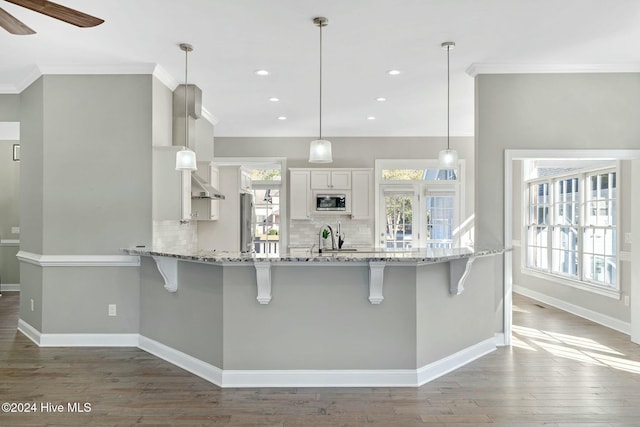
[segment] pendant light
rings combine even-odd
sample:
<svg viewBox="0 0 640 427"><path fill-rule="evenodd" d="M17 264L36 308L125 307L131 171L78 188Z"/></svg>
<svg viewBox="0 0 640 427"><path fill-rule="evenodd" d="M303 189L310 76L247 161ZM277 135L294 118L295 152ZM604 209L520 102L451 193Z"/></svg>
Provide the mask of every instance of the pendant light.
<svg viewBox="0 0 640 427"><path fill-rule="evenodd" d="M188 73L187 60L188 52L192 51L193 49L192 45L183 43L178 46L185 52L185 71L184 94L185 122L185 147L176 153L176 170L183 171L193 171L197 170L196 161L196 155L194 151L189 148L189 127L187 103L188 95L188 84L187 77Z"/></svg>
<svg viewBox="0 0 640 427"><path fill-rule="evenodd" d="M313 19L313 23L320 28L320 52L319 95L319 139L310 142L309 159L310 163L332 163L332 155L331 142L322 138L322 27L328 25L328 20L324 17L317 17Z"/></svg>
<svg viewBox="0 0 640 427"><path fill-rule="evenodd" d="M454 169L457 167L458 159L458 155L456 151L450 149L450 77L449 53L455 46L455 42L443 42L441 45L442 48L447 50L447 149L439 152L439 165L441 169Z"/></svg>

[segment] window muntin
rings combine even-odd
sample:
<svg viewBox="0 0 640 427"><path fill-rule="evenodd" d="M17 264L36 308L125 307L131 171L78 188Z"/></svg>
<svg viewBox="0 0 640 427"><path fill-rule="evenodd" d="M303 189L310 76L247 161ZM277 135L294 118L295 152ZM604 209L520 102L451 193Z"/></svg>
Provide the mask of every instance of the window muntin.
<svg viewBox="0 0 640 427"><path fill-rule="evenodd" d="M528 205L526 256L526 264L529 268L611 289L617 289L616 252L617 245L616 222L617 211L616 170L608 170L594 171L562 177L552 177L528 183Z"/></svg>
<svg viewBox="0 0 640 427"><path fill-rule="evenodd" d="M427 194L425 198L426 238L426 247L431 248L453 248L453 234L456 221L456 215L455 192L433 192Z"/></svg>

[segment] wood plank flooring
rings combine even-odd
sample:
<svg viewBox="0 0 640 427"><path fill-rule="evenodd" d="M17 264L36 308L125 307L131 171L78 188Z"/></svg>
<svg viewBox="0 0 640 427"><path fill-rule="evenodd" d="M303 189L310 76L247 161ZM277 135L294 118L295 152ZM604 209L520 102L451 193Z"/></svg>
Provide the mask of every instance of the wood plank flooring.
<svg viewBox="0 0 640 427"><path fill-rule="evenodd" d="M411 426L577 427L640 427L640 346L631 343L627 336L514 294L514 347L501 349L459 370L419 388L332 388L222 389L138 349L126 348L39 348L17 331L19 293L5 292L0 299L0 402L37 402L37 413L0 413L0 426L123 426L127 425L206 426ZM90 402L90 412L69 413L67 404ZM63 412L45 412L47 402L65 407Z"/></svg>

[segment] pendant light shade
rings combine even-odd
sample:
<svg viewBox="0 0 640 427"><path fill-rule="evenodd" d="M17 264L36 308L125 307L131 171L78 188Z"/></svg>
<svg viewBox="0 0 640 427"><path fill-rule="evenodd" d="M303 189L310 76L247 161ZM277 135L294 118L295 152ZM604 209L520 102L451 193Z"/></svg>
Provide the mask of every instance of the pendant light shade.
<svg viewBox="0 0 640 427"><path fill-rule="evenodd" d="M447 149L439 152L439 167L442 169L457 169L458 155L456 151L450 149L450 76L449 53L455 46L455 42L443 42L441 45L442 48L447 50Z"/></svg>
<svg viewBox="0 0 640 427"><path fill-rule="evenodd" d="M317 17L313 19L314 24L320 28L320 63L319 82L320 80L319 89L319 139L310 142L309 159L310 163L332 163L332 153L331 142L322 138L322 27L327 26L328 22L327 18L321 17Z"/></svg>
<svg viewBox="0 0 640 427"><path fill-rule="evenodd" d="M314 163L332 163L332 149L331 142L327 140L315 140L310 142L309 162Z"/></svg>
<svg viewBox="0 0 640 427"><path fill-rule="evenodd" d="M458 161L458 153L454 150L447 149L439 151L439 165L441 169L455 169Z"/></svg>
<svg viewBox="0 0 640 427"><path fill-rule="evenodd" d="M196 156L194 151L185 147L176 153L176 170L181 171L193 171L197 170L196 161Z"/></svg>
<svg viewBox="0 0 640 427"><path fill-rule="evenodd" d="M189 130L188 111L187 107L188 91L187 77L188 75L187 60L188 52L192 51L193 49L192 45L183 43L178 46L185 52L185 93L184 95L185 103L184 107L185 111L185 147L176 153L176 170L181 171L193 171L197 170L196 155L194 151L189 148L189 138L188 134Z"/></svg>

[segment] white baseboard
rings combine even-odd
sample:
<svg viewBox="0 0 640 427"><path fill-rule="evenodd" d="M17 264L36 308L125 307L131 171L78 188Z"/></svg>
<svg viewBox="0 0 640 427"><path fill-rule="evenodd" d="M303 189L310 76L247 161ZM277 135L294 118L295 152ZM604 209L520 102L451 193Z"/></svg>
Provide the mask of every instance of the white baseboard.
<svg viewBox="0 0 640 427"><path fill-rule="evenodd" d="M40 337L41 335L39 331L23 320L19 318L18 323L18 330L37 345L40 346Z"/></svg>
<svg viewBox="0 0 640 427"><path fill-rule="evenodd" d="M38 345L42 347L137 347L153 355L188 371L222 388L273 387L418 387L457 369L495 350L496 346L495 338L488 339L442 359L417 369L349 370L224 370L152 339L136 334L43 334L20 318L18 330Z"/></svg>
<svg viewBox="0 0 640 427"><path fill-rule="evenodd" d="M505 333L501 332L499 333L495 333L494 336L494 340L496 347L498 347L507 346Z"/></svg>
<svg viewBox="0 0 640 427"><path fill-rule="evenodd" d="M20 285L19 283L17 284L0 284L0 291L5 292L3 291L9 292L20 291Z"/></svg>
<svg viewBox="0 0 640 427"><path fill-rule="evenodd" d="M139 336L139 340L138 347L143 350L186 370L202 378L219 386L223 387L223 371L217 367L180 351L144 336Z"/></svg>
<svg viewBox="0 0 640 427"><path fill-rule="evenodd" d="M466 348L458 352L432 363L417 370L418 378L417 387L438 378L459 368L483 356L496 350L495 338L490 338L481 342Z"/></svg>
<svg viewBox="0 0 640 427"><path fill-rule="evenodd" d="M631 335L631 324L601 313L579 306L567 302L518 285L513 285L513 292L514 292L557 308L615 330L628 335Z"/></svg>
<svg viewBox="0 0 640 427"><path fill-rule="evenodd" d="M83 333L74 333L70 334L64 333L54 333L52 334L42 333L20 318L17 329L34 342L41 347L138 347L139 338L139 334L122 334L100 333L95 334Z"/></svg>

